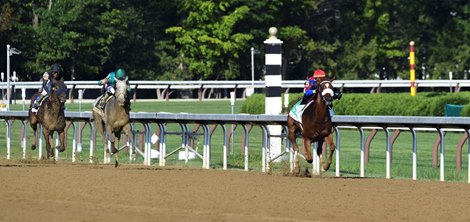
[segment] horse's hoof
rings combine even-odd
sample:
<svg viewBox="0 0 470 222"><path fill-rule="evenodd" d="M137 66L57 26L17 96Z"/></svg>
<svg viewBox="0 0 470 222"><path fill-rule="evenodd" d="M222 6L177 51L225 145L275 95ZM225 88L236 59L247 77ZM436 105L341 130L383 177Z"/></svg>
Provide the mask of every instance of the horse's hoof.
<svg viewBox="0 0 470 222"><path fill-rule="evenodd" d="M36 149L36 145L31 145L31 150L35 150Z"/></svg>
<svg viewBox="0 0 470 222"><path fill-rule="evenodd" d="M294 167L293 172L292 171L293 176L300 176L301 169L299 168L301 167Z"/></svg>
<svg viewBox="0 0 470 222"><path fill-rule="evenodd" d="M304 172L304 176L307 177L312 177L312 176L307 168L305 168Z"/></svg>
<svg viewBox="0 0 470 222"><path fill-rule="evenodd" d="M119 165L118 161L116 159L115 163L115 167L116 169Z"/></svg>
<svg viewBox="0 0 470 222"><path fill-rule="evenodd" d="M313 163L313 159L308 159L306 160L309 164Z"/></svg>
<svg viewBox="0 0 470 222"><path fill-rule="evenodd" d="M61 152L65 151L65 147L61 146L57 146L56 149L60 152Z"/></svg>

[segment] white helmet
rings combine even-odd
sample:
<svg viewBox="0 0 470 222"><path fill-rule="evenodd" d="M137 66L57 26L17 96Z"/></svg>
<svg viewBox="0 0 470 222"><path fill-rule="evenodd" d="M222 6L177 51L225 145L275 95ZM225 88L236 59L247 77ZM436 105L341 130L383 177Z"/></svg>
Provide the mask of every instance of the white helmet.
<svg viewBox="0 0 470 222"><path fill-rule="evenodd" d="M46 71L43 75L43 79L46 80L50 79L49 78L49 75Z"/></svg>

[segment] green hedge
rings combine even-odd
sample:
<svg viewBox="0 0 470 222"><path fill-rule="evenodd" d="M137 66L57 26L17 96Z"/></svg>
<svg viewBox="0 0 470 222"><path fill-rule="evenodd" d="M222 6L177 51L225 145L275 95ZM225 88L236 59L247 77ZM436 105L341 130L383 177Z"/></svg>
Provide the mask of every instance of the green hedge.
<svg viewBox="0 0 470 222"><path fill-rule="evenodd" d="M445 104L452 104L465 105L461 112L461 116L470 116L470 92L452 93L434 93L422 92L413 97L407 93L386 93L372 94L344 93L341 100L335 100L334 105L335 114L340 115L375 115L398 116L444 116ZM246 99L242 106L242 112L253 114L263 114L265 111L265 94L254 94ZM302 92L295 94L289 94L289 108L302 96Z"/></svg>

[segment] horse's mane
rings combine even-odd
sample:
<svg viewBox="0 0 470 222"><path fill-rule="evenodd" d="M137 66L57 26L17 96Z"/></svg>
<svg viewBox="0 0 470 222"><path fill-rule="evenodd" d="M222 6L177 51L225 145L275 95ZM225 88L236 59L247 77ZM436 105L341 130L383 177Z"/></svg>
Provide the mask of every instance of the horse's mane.
<svg viewBox="0 0 470 222"><path fill-rule="evenodd" d="M125 100L124 102L124 106L126 110L127 113L129 113L130 109L130 105L131 105L127 89L127 78L123 80L116 79L116 91L115 95L114 95L117 100L118 96L123 95Z"/></svg>

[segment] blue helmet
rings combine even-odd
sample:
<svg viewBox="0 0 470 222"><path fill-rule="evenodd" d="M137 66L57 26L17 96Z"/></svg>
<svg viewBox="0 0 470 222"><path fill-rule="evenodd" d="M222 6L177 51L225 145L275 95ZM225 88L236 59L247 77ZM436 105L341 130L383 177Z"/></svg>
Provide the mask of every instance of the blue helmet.
<svg viewBox="0 0 470 222"><path fill-rule="evenodd" d="M53 64L50 69L50 73L58 72L59 73L60 72L60 68L58 64Z"/></svg>

